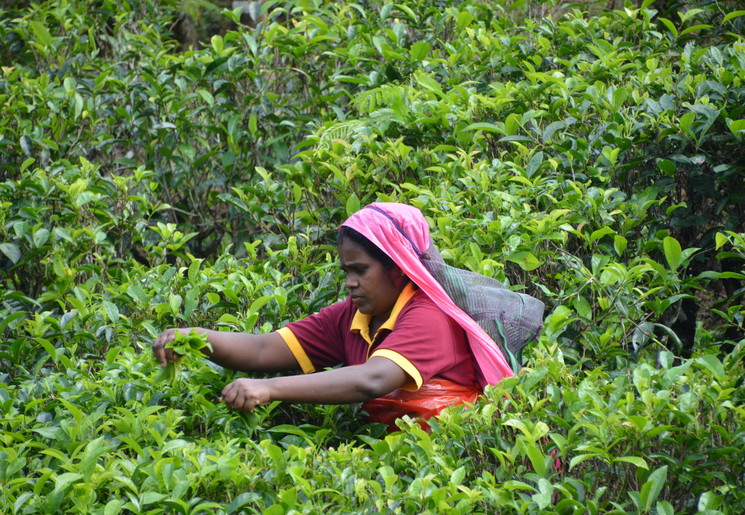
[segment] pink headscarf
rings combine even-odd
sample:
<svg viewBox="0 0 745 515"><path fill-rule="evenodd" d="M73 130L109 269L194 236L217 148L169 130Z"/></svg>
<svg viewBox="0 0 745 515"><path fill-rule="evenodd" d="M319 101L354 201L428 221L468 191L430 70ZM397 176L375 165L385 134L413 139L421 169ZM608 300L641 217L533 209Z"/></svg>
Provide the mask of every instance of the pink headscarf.
<svg viewBox="0 0 745 515"><path fill-rule="evenodd" d="M342 224L357 231L388 255L417 286L444 312L456 321L466 332L468 341L477 369L477 376L482 387L488 384L495 384L505 377L515 375L498 346L480 326L460 308L456 306L436 279L431 275L420 259L430 247L429 226L419 209L399 203L377 203L368 205L350 217Z"/></svg>

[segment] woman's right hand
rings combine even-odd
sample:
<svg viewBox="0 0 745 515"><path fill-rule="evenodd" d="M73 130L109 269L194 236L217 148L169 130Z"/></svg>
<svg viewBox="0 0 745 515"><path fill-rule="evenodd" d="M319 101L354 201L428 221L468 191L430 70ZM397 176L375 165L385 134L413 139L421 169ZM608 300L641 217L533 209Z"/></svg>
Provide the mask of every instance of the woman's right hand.
<svg viewBox="0 0 745 515"><path fill-rule="evenodd" d="M152 345L152 351L155 357L160 363L161 367L165 368L169 363L173 363L179 359L182 356L170 348L166 348L166 344L167 344L175 340L175 332L179 331L183 334L188 334L189 330L187 329L182 329L172 328L164 331L156 338Z"/></svg>

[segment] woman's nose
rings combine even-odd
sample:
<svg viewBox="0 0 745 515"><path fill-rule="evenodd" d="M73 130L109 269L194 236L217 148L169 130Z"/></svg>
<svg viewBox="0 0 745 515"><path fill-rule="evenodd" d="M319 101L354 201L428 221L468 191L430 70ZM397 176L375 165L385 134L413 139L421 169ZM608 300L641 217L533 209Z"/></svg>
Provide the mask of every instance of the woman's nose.
<svg viewBox="0 0 745 515"><path fill-rule="evenodd" d="M348 274L345 281L345 287L346 289L350 289L354 288L358 286L358 280L352 274Z"/></svg>

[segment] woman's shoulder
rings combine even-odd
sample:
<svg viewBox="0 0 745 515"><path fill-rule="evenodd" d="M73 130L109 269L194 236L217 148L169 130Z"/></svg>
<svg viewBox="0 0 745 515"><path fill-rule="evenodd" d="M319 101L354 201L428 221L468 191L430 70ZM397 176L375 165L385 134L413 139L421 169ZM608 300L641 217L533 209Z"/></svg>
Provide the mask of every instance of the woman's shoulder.
<svg viewBox="0 0 745 515"><path fill-rule="evenodd" d="M418 289L401 311L402 316L410 312L415 313L426 313L430 316L433 316L447 318L447 315L420 289Z"/></svg>
<svg viewBox="0 0 745 515"><path fill-rule="evenodd" d="M402 309L396 322L396 328L405 331L413 331L423 334L436 334L440 337L450 334L453 338L457 340L465 337L465 334L456 321L439 308L423 291L419 290L409 301L406 306Z"/></svg>

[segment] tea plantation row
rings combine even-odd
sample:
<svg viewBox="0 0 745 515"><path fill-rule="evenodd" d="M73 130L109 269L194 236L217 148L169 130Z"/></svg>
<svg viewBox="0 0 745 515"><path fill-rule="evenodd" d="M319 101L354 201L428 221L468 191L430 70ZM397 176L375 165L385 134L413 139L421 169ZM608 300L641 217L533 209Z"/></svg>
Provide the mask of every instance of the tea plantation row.
<svg viewBox="0 0 745 515"><path fill-rule="evenodd" d="M263 2L264 16L255 28L242 25L239 10L221 13L231 29L204 39L202 48L181 51L173 38L174 20L219 15L212 2L53 0L0 11L0 513L494 513L675 513L742 513L745 509L745 306L745 141L745 12L726 2L676 7L648 0L611 11L560 2L402 0L347 3L300 0ZM335 230L347 215L374 200L407 202L421 209L430 222L435 242L448 262L501 280L546 302L545 331L525 350L522 373L490 388L475 406L447 410L427 433L407 419L394 434L361 422L359 407L270 404L250 415L231 412L218 402L219 392L236 374L199 360L188 360L178 375L166 378L149 353L150 342L166 327L197 326L266 333L344 296L334 248Z"/></svg>

